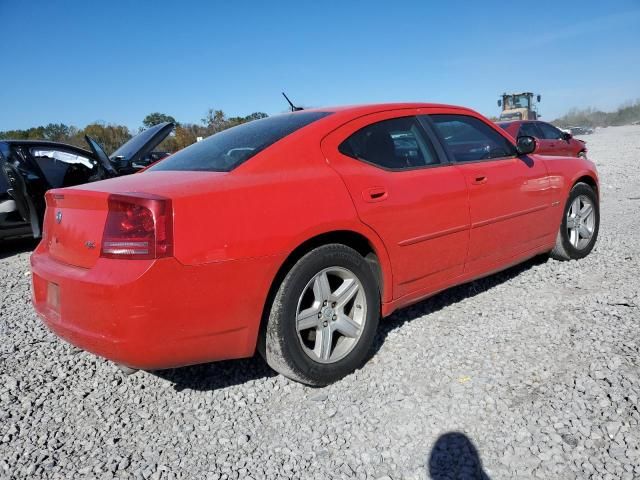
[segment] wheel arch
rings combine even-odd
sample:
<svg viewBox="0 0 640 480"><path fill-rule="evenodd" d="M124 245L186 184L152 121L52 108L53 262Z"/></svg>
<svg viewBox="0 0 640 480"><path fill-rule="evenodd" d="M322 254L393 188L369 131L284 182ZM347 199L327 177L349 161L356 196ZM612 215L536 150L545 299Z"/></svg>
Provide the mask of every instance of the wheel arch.
<svg viewBox="0 0 640 480"><path fill-rule="evenodd" d="M577 183L584 183L590 186L595 192L599 200L600 195L598 181L592 176L587 174L583 174L577 178L572 182L571 189L573 189Z"/></svg>
<svg viewBox="0 0 640 480"><path fill-rule="evenodd" d="M281 264L272 280L263 306L259 332L259 337L263 334L269 315L270 307L279 286L288 272L298 260L310 251L322 245L334 243L345 245L352 248L362 255L372 268L378 282L381 296L381 302L390 301L392 297L392 276L390 262L385 248L380 239L373 234L369 236L362 232L351 229L343 229L319 233L307 239L295 247ZM258 339L260 345L263 339Z"/></svg>

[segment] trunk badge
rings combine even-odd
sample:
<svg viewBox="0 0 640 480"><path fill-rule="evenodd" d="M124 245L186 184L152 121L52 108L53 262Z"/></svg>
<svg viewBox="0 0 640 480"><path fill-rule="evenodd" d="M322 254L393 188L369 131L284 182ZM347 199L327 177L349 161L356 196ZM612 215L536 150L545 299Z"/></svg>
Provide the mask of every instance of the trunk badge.
<svg viewBox="0 0 640 480"><path fill-rule="evenodd" d="M60 224L62 220L62 213L61 211L57 211L56 216L56 223Z"/></svg>

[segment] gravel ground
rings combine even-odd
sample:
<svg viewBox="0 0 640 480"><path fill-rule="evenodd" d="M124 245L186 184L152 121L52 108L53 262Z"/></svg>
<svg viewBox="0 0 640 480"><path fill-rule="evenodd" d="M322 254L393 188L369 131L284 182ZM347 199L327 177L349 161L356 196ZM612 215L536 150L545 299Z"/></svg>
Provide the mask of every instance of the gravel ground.
<svg viewBox="0 0 640 480"><path fill-rule="evenodd" d="M112 364L60 342L39 323L29 304L28 244L14 242L0 248L0 478L205 478L209 479L318 478L442 479L447 478L640 478L640 335L639 282L640 244L637 221L640 204L640 127L606 128L587 138L591 158L596 159L602 179L602 220L600 238L593 253L583 261L563 263L539 258L494 276L453 289L393 315L382 324L375 355L363 369L329 387L314 390L275 375L257 358L123 377Z"/></svg>

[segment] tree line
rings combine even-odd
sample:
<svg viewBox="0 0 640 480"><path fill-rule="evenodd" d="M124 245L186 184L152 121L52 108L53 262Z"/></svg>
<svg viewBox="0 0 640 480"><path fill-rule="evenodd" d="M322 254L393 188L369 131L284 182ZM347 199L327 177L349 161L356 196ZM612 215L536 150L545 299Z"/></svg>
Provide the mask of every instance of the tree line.
<svg viewBox="0 0 640 480"><path fill-rule="evenodd" d="M571 126L578 126L601 127L625 125L640 122L640 100L636 100L622 105L616 111L610 112L605 112L591 107L583 109L573 108L566 114L552 122L556 125L563 128Z"/></svg>
<svg viewBox="0 0 640 480"><path fill-rule="evenodd" d="M14 130L0 131L0 139L37 140L46 140L65 143L86 148L85 134L91 137L102 146L106 153L110 154L127 141L138 132L131 132L127 126L100 122L94 122L81 129L74 126L58 123L54 123L22 130ZM245 116L228 117L222 110L209 109L199 124L178 122L173 116L157 112L148 114L143 120L140 131L160 123L168 121L173 122L176 126L174 133L165 139L155 150L161 151L175 152L196 142L198 137L206 137L231 127L254 120L267 117L267 113L255 112Z"/></svg>

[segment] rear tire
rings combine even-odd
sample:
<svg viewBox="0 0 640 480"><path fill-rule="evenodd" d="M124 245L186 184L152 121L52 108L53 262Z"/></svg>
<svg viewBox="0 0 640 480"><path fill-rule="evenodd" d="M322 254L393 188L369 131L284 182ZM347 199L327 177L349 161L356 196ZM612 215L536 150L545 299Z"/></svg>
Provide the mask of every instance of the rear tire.
<svg viewBox="0 0 640 480"><path fill-rule="evenodd" d="M592 187L580 181L572 189L564 209L562 221L557 237L556 244L550 254L552 258L562 261L581 259L588 255L594 247L599 231L599 223L600 219L598 198Z"/></svg>
<svg viewBox="0 0 640 480"><path fill-rule="evenodd" d="M369 356L380 317L380 295L375 275L370 265L358 252L342 244L328 244L312 250L295 263L282 282L274 298L263 335L261 352L271 368L293 380L313 386L323 386L338 380L362 366Z"/></svg>

